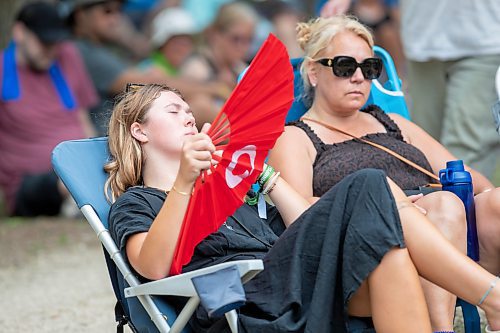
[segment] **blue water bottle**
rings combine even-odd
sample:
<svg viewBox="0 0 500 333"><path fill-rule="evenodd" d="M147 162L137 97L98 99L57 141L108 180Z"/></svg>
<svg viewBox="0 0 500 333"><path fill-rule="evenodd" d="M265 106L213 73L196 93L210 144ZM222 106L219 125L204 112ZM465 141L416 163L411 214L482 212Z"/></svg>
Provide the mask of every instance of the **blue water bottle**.
<svg viewBox="0 0 500 333"><path fill-rule="evenodd" d="M465 207L467 223L467 255L472 259L479 262L479 247L477 233L475 214L474 194L471 174L464 169L464 165L462 160L457 160L455 161L448 161L445 169L440 170L439 175L440 181L442 185L442 189L448 191L455 193L462 201Z"/></svg>

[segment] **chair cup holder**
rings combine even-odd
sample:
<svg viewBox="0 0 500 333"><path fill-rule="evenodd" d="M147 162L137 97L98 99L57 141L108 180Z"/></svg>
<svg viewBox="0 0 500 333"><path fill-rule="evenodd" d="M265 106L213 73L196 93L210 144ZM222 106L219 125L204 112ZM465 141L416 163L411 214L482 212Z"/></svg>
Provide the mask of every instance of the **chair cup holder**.
<svg viewBox="0 0 500 333"><path fill-rule="evenodd" d="M227 312L241 307L246 302L245 292L242 285L240 275L237 266L231 266L211 273L191 278L191 280L196 291L200 299L201 304L207 312L210 318L217 318L221 317Z"/></svg>

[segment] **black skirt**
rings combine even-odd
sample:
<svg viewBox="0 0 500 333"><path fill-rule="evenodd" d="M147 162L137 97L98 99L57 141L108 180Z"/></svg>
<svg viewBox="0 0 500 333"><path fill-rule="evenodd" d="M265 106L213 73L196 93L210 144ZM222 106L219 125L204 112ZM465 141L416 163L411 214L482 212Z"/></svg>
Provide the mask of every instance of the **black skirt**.
<svg viewBox="0 0 500 333"><path fill-rule="evenodd" d="M347 304L360 285L377 266L388 251L395 247L404 248L403 234L396 206L383 172L378 170L369 169L357 172L347 177L325 194L322 198L299 217L280 237L264 258L264 270L244 286L248 302L239 310L240 332L305 332L316 333L357 331L350 323L347 313ZM215 322L209 322L201 309L196 314L193 323L196 331L213 332L222 332L227 330L225 319Z"/></svg>

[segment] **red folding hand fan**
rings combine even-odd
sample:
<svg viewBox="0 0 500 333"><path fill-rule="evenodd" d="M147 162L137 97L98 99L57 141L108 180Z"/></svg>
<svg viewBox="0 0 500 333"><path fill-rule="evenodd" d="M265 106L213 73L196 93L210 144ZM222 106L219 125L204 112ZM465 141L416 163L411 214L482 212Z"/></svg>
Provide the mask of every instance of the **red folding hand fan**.
<svg viewBox="0 0 500 333"><path fill-rule="evenodd" d="M216 231L225 221L242 203L247 192L262 171L265 158L284 129L285 118L293 100L293 74L286 48L275 36L270 35L264 43L252 62L244 76L233 92L212 124L208 133L220 154L212 156L220 162L208 172L204 172L196 181L193 194L184 219L170 272L171 275L180 274L183 265L189 262L197 244L210 234Z"/></svg>

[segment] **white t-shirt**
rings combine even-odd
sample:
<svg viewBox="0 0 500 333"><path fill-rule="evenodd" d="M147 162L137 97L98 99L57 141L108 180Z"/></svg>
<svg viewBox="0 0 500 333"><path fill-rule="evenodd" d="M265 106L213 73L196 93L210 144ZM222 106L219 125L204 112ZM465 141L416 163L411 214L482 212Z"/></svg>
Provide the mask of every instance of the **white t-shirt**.
<svg viewBox="0 0 500 333"><path fill-rule="evenodd" d="M452 60L469 56L500 54L500 0L401 0L402 28L402 40L407 58L416 61L425 61L433 59L444 60Z"/></svg>

